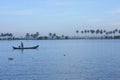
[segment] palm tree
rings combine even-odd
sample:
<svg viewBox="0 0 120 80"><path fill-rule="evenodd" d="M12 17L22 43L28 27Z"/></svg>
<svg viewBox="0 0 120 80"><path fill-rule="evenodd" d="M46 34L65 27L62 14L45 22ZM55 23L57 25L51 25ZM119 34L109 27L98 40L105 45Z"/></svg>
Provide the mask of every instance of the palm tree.
<svg viewBox="0 0 120 80"><path fill-rule="evenodd" d="M91 29L90 31L91 33L92 34L96 31Z"/></svg>
<svg viewBox="0 0 120 80"><path fill-rule="evenodd" d="M96 33L97 35L100 31L98 28L96 31Z"/></svg>
<svg viewBox="0 0 120 80"><path fill-rule="evenodd" d="M28 33L26 33L26 38L29 39L30 38L30 34Z"/></svg>
<svg viewBox="0 0 120 80"><path fill-rule="evenodd" d="M87 34L88 33L91 31L87 30Z"/></svg>
<svg viewBox="0 0 120 80"><path fill-rule="evenodd" d="M34 34L31 34L31 38L34 38Z"/></svg>
<svg viewBox="0 0 120 80"><path fill-rule="evenodd" d="M76 33L79 33L78 29L77 31L76 29Z"/></svg>
<svg viewBox="0 0 120 80"><path fill-rule="evenodd" d="M52 38L52 33L49 33L49 37Z"/></svg>
<svg viewBox="0 0 120 80"><path fill-rule="evenodd" d="M2 38L4 35L4 33L1 33Z"/></svg>
<svg viewBox="0 0 120 80"><path fill-rule="evenodd" d="M99 31L101 35L102 33L103 35L103 30L102 29Z"/></svg>
<svg viewBox="0 0 120 80"><path fill-rule="evenodd" d="M36 32L36 37L40 36L39 35L39 32Z"/></svg>
<svg viewBox="0 0 120 80"><path fill-rule="evenodd" d="M54 38L55 40L56 36L56 34L55 32L52 36L52 38Z"/></svg>
<svg viewBox="0 0 120 80"><path fill-rule="evenodd" d="M115 34L115 30L111 32L113 33L114 34Z"/></svg>
<svg viewBox="0 0 120 80"><path fill-rule="evenodd" d="M81 31L82 35L84 32L85 31Z"/></svg>
<svg viewBox="0 0 120 80"><path fill-rule="evenodd" d="M11 39L13 38L13 34L11 32L9 35Z"/></svg>
<svg viewBox="0 0 120 80"><path fill-rule="evenodd" d="M105 33L108 31L104 30L102 31Z"/></svg>
<svg viewBox="0 0 120 80"><path fill-rule="evenodd" d="M37 39L38 39L39 35L39 32L35 32L37 33L31 34L31 36L32 38Z"/></svg>
<svg viewBox="0 0 120 80"><path fill-rule="evenodd" d="M115 29L115 32L119 31L117 30L119 29Z"/></svg>
<svg viewBox="0 0 120 80"><path fill-rule="evenodd" d="M87 33L87 30L84 30L84 33Z"/></svg>
<svg viewBox="0 0 120 80"><path fill-rule="evenodd" d="M53 35L55 38L56 34L56 33L54 33Z"/></svg>
<svg viewBox="0 0 120 80"><path fill-rule="evenodd" d="M119 29L119 33L120 35L120 31Z"/></svg>
<svg viewBox="0 0 120 80"><path fill-rule="evenodd" d="M62 37L62 39L66 37L64 35L60 36Z"/></svg>
<svg viewBox="0 0 120 80"><path fill-rule="evenodd" d="M79 34L79 30L76 30L77 35ZM79 37L80 36L78 36L78 37Z"/></svg>

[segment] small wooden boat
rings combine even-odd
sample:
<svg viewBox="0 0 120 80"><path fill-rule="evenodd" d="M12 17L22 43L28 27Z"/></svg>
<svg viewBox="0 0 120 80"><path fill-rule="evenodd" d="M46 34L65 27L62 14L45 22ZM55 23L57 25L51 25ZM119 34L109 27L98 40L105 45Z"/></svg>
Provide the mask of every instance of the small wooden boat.
<svg viewBox="0 0 120 80"><path fill-rule="evenodd" d="M20 47L14 47L13 45L13 49L36 49L40 46L38 44L37 46L29 47L22 47L24 48Z"/></svg>

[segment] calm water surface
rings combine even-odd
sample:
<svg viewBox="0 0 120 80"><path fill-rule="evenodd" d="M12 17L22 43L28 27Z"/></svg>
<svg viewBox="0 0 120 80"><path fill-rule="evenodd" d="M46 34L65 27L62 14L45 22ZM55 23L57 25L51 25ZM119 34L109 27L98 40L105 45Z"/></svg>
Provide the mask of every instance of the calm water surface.
<svg viewBox="0 0 120 80"><path fill-rule="evenodd" d="M39 45L41 46L37 49L33 50L22 50L24 51L18 50L14 50L13 51L12 46L18 46L20 43L20 41L0 41L0 80L120 80L120 40L45 40L41 41L23 41L25 46L30 46ZM13 58L13 60L9 60L9 58Z"/></svg>

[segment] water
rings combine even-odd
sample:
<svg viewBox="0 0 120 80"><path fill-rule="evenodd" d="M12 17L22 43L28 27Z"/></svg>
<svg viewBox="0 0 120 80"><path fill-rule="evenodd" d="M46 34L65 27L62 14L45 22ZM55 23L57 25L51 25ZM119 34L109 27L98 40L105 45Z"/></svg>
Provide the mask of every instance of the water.
<svg viewBox="0 0 120 80"><path fill-rule="evenodd" d="M31 46L38 45L39 43L40 47L38 49L32 50L22 50L24 51L18 50L14 50L13 51L12 46L18 46L19 43L20 45L20 41L0 41L0 80L120 80L120 40L44 40L42 41L23 41L25 46ZM12 60L8 59L10 58L14 59Z"/></svg>

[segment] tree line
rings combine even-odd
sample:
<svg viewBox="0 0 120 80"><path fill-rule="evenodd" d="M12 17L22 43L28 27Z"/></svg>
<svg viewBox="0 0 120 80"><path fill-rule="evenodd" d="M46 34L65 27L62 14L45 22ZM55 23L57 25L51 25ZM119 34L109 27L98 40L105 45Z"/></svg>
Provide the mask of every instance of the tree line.
<svg viewBox="0 0 120 80"><path fill-rule="evenodd" d="M80 36L76 38L81 38L79 37L83 35L88 36L86 35L90 35L87 37L92 38L97 38L95 37L100 38L106 38L115 39L119 39L120 37L120 29L109 30L101 29L95 29L97 30L92 29L88 30L86 29L84 30L80 30L82 31L76 30L76 34L79 35L80 35ZM92 37L90 36L94 35L94 37ZM83 38L84 38L84 37L83 36Z"/></svg>
<svg viewBox="0 0 120 80"><path fill-rule="evenodd" d="M68 36L62 35L58 35L55 33L50 33L46 36L43 36L38 33L40 32L37 32L33 33L26 33L24 36L20 37L15 36L11 33L0 33L0 40L49 40L62 39L68 39Z"/></svg>
<svg viewBox="0 0 120 80"><path fill-rule="evenodd" d="M55 33L50 33L46 36L42 36L38 33L40 32L38 32L34 33L30 34L32 33L26 33L25 38L29 40L29 39L33 39L34 41L34 39L41 40L49 40L62 39L68 39L68 36L62 35L60 36Z"/></svg>
<svg viewBox="0 0 120 80"><path fill-rule="evenodd" d="M39 32L31 33L27 33L21 37L14 36L13 33L0 33L0 40L56 40L71 39L120 39L120 29L109 30L101 29L86 29L82 30L77 30L75 31L76 35L77 36L69 36L63 35L59 35L55 33L51 33L51 32L47 34L49 35L44 36L40 35L40 33Z"/></svg>
<svg viewBox="0 0 120 80"><path fill-rule="evenodd" d="M14 35L11 33L2 33L1 32L0 37L4 37L9 36L7 37L12 37Z"/></svg>
<svg viewBox="0 0 120 80"><path fill-rule="evenodd" d="M13 38L13 34L11 33L0 33L0 40L12 40Z"/></svg>

